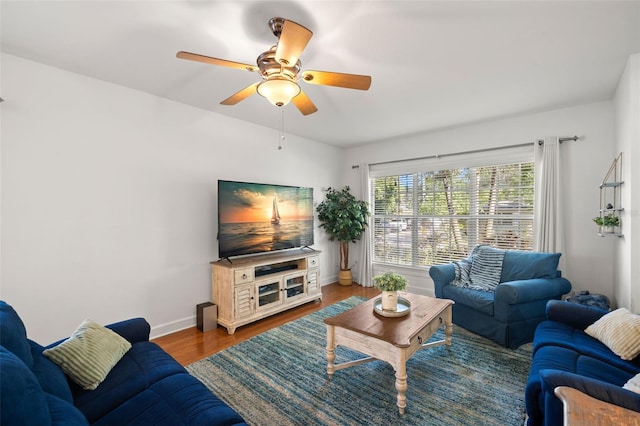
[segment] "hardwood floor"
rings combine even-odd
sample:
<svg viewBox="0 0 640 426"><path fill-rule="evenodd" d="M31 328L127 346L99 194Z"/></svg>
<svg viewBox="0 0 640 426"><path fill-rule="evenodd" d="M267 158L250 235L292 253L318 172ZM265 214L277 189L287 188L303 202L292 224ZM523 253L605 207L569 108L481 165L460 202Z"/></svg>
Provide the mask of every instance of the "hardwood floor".
<svg viewBox="0 0 640 426"><path fill-rule="evenodd" d="M248 325L237 328L235 334L229 335L224 327L218 325L217 329L206 332L201 332L195 327L184 330L151 340L170 354L183 366L197 361L268 330L279 326L287 322L294 320L351 296L359 296L370 298L378 295L379 291L372 287L362 287L356 284L349 286L343 286L336 283L322 287L322 301L311 302L264 319Z"/></svg>

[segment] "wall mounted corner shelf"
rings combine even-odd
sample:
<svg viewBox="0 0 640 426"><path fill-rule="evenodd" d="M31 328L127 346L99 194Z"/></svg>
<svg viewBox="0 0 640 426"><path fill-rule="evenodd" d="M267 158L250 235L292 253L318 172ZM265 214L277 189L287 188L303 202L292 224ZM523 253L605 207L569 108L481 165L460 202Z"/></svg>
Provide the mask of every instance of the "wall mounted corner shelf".
<svg viewBox="0 0 640 426"><path fill-rule="evenodd" d="M612 236L619 237L623 237L622 228L621 213L625 210L621 205L621 187L623 183L622 176L622 152L613 161L605 177L599 186L600 192L600 196L599 217L604 224L599 227L598 235L602 237ZM613 222L614 226L605 226L608 222Z"/></svg>

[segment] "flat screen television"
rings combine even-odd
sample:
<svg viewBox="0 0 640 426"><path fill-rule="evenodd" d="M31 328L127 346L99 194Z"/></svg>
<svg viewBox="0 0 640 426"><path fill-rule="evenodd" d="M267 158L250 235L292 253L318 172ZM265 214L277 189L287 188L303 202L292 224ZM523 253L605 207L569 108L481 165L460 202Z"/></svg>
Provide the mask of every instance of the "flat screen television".
<svg viewBox="0 0 640 426"><path fill-rule="evenodd" d="M218 238L219 256L223 258L310 246L314 243L313 188L256 183L218 180Z"/></svg>

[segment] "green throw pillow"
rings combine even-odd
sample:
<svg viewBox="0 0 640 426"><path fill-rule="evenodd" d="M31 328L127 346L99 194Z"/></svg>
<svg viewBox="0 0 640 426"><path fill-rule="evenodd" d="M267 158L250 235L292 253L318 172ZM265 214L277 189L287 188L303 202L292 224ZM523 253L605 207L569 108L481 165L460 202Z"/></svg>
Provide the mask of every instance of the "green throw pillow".
<svg viewBox="0 0 640 426"><path fill-rule="evenodd" d="M128 341L116 333L88 319L82 323L70 337L55 347L46 350L42 353L55 363L75 382L86 390L94 390L106 377L111 370L132 346Z"/></svg>

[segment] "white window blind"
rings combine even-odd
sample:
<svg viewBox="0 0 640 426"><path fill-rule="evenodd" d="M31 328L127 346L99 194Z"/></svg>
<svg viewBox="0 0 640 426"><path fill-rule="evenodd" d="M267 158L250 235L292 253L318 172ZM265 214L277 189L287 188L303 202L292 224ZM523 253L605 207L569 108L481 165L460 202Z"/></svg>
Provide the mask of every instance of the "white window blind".
<svg viewBox="0 0 640 426"><path fill-rule="evenodd" d="M373 261L385 263L414 266L427 266L463 259L477 243L508 249L533 250L533 207L534 181L533 151L530 146L527 151L520 150L520 154L510 157L511 163L498 163L499 155L493 155L494 165L488 156L480 161L476 158L468 163L481 163L483 166L464 166L465 158L447 159L447 168L432 168L435 162L423 162L422 167L431 167L422 171L415 171L418 162L402 162L372 167L373 233ZM388 174L383 171L398 170L404 165L410 165L411 172Z"/></svg>

